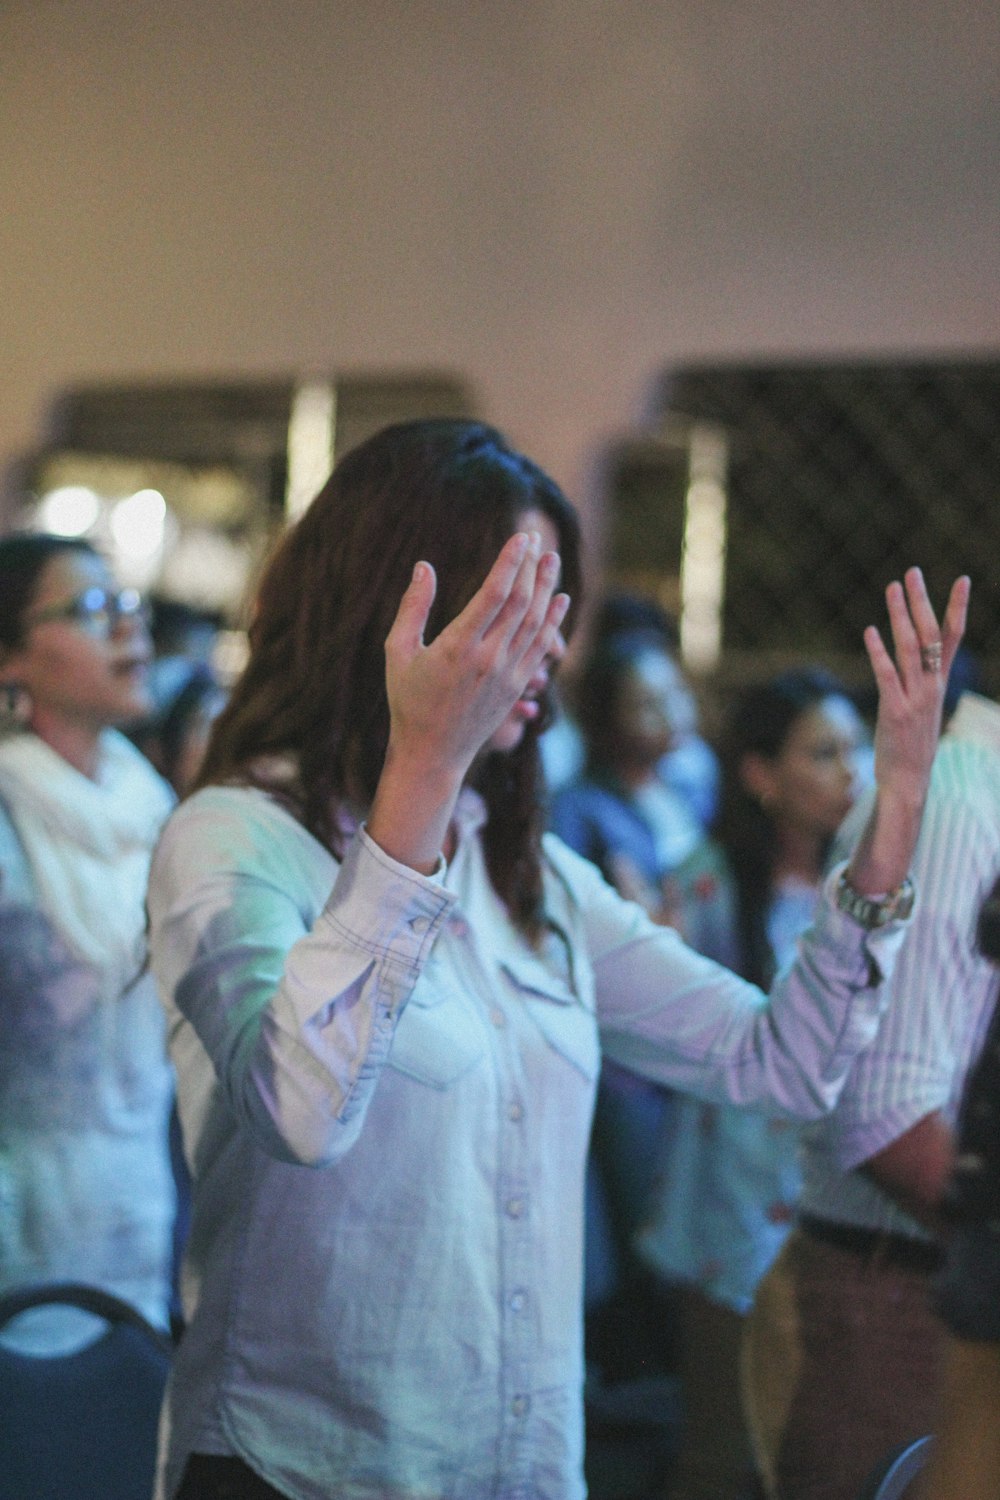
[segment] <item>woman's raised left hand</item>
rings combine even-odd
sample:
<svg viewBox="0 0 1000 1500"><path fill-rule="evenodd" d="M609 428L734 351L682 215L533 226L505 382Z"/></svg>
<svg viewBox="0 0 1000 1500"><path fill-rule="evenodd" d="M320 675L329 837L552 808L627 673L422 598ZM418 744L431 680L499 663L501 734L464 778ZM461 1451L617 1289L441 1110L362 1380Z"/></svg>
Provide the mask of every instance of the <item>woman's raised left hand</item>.
<svg viewBox="0 0 1000 1500"><path fill-rule="evenodd" d="M889 652L877 627L869 626L863 638L878 688L879 701L875 735L876 806L864 837L856 850L848 873L851 884L863 894L884 893L897 887L907 874L915 845L939 736L948 676L964 632L970 591L969 577L961 576L953 584L941 627L932 607L921 570L915 566L906 572L903 582L893 581L885 590L894 654Z"/></svg>

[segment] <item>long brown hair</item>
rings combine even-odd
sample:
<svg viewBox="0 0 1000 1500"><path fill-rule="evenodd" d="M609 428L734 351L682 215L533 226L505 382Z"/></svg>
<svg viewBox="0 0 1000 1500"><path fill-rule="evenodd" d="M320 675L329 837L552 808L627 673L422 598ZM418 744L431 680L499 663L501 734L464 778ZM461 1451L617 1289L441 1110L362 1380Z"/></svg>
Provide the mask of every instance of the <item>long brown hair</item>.
<svg viewBox="0 0 1000 1500"><path fill-rule="evenodd" d="M429 642L470 600L523 513L538 509L556 525L562 561L562 586L576 602L580 586L580 532L575 512L555 483L492 428L469 420L431 419L388 426L346 455L300 520L285 534L262 578L251 628L249 662L216 723L197 786L240 781L284 796L309 831L338 857L344 852L339 812L370 806L382 769L390 730L383 646L417 559L427 559L435 566L439 586L425 637ZM543 818L537 736L546 723L542 715L511 754L487 754L477 768L475 781L488 807L484 843L490 879L518 927L534 940L543 924L540 843ZM267 764L268 757L288 757L295 767L294 781L277 783Z"/></svg>

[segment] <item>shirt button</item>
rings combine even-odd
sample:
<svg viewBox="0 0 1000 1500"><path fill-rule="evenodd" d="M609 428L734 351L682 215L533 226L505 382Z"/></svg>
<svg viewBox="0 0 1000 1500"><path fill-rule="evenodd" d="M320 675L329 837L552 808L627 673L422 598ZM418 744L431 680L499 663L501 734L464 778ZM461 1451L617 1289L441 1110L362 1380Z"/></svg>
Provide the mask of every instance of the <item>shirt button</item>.
<svg viewBox="0 0 1000 1500"><path fill-rule="evenodd" d="M511 1411L514 1416L519 1418L527 1415L530 1408L530 1398L526 1395L516 1395L511 1402Z"/></svg>
<svg viewBox="0 0 1000 1500"><path fill-rule="evenodd" d="M513 1101L508 1107L508 1117L511 1122L518 1123L523 1119L524 1111L522 1104L518 1101Z"/></svg>
<svg viewBox="0 0 1000 1500"><path fill-rule="evenodd" d="M495 1009L491 1011L490 1018L493 1025L498 1029L502 1029L506 1024L506 1016L500 1009Z"/></svg>
<svg viewBox="0 0 1000 1500"><path fill-rule="evenodd" d="M431 919L426 916L416 916L411 919L409 924L412 930L418 934L423 934L428 930L431 924Z"/></svg>
<svg viewBox="0 0 1000 1500"><path fill-rule="evenodd" d="M523 1311L527 1302L527 1294L522 1290L517 1290L510 1295L509 1302L509 1306L512 1311L516 1313Z"/></svg>
<svg viewBox="0 0 1000 1500"><path fill-rule="evenodd" d="M523 1216L525 1207L524 1200L519 1197L512 1197L507 1201L506 1210L508 1216L514 1219L518 1219Z"/></svg>

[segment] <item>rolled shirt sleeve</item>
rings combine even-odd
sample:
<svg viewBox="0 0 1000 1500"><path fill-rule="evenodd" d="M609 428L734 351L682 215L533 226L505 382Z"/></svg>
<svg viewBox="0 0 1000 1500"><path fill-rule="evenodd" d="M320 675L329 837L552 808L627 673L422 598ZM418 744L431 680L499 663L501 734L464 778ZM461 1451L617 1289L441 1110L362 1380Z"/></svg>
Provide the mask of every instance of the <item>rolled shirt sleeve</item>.
<svg viewBox="0 0 1000 1500"><path fill-rule="evenodd" d="M354 1141L391 1043L395 1027L455 899L440 883L395 862L359 829L339 865L279 807L256 793L211 789L183 806L168 826L154 860L149 899L153 967L175 1034L186 1020L194 1033L175 1037L179 1051L204 1049L237 1117L267 1153L292 1161L320 1166L333 1160ZM316 862L327 864L328 899L318 913L311 908L309 891L316 888Z"/></svg>
<svg viewBox="0 0 1000 1500"><path fill-rule="evenodd" d="M884 980L892 969L907 924L897 921L870 933L834 905L834 887L843 866L836 867L825 882L812 927L800 942L795 960L776 980L769 996L686 946L676 933L651 923L637 907L621 901L592 870L576 861L570 877L578 890L587 945L593 966L597 1011L605 1054L642 1075L713 1101L745 1105L766 1104L796 1118L813 1118L831 1109L857 1054L874 1040L886 1001ZM576 859L569 850L552 850L557 864Z"/></svg>

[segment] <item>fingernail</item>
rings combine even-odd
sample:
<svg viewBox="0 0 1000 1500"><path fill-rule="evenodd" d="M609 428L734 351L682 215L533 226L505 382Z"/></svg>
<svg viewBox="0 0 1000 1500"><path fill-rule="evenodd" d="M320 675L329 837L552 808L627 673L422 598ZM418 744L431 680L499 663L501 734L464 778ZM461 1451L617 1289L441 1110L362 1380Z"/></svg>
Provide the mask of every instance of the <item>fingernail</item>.
<svg viewBox="0 0 1000 1500"><path fill-rule="evenodd" d="M422 580L426 572L426 564L422 561L418 561L414 567L412 577L412 582L418 582Z"/></svg>

